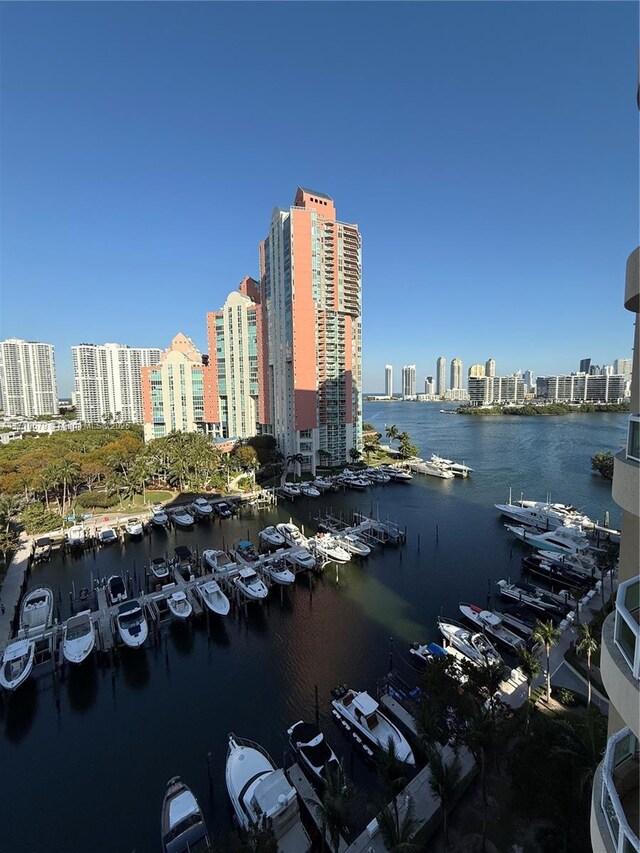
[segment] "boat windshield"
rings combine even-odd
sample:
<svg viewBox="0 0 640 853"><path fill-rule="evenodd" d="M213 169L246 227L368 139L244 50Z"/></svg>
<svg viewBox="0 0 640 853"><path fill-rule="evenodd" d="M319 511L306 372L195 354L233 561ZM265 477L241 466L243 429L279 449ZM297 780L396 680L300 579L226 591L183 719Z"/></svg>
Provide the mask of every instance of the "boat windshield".
<svg viewBox="0 0 640 853"><path fill-rule="evenodd" d="M181 821L166 834L164 840L168 850L183 851L207 850L206 845L201 848L194 845L205 838L206 834L205 826L199 813L194 813L186 817ZM175 841L184 834L188 837L180 840L180 844L170 848L171 843Z"/></svg>
<svg viewBox="0 0 640 853"><path fill-rule="evenodd" d="M68 627L66 634L67 640L76 640L89 634L91 630L90 622L88 619L87 621Z"/></svg>
<svg viewBox="0 0 640 853"><path fill-rule="evenodd" d="M140 609L135 610L118 616L120 624L124 627L128 627L136 625L142 622L142 613Z"/></svg>

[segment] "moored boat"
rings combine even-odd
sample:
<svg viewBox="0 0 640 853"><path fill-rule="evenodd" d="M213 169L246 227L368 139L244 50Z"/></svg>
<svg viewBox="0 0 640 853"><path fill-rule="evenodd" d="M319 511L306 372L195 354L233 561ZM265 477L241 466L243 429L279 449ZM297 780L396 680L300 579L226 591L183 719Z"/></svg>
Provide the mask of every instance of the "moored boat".
<svg viewBox="0 0 640 853"><path fill-rule="evenodd" d="M264 600L268 595L268 590L266 586L256 573L254 569L247 567L239 570L237 575L233 580L234 585L250 600Z"/></svg>
<svg viewBox="0 0 640 853"><path fill-rule="evenodd" d="M301 496L300 488L296 485L289 483L284 483L282 487L282 491L285 497L292 499Z"/></svg>
<svg viewBox="0 0 640 853"><path fill-rule="evenodd" d="M561 598L524 582L511 583L501 578L496 584L500 591L500 595L515 601L519 604L549 615L560 615L568 610L568 594L563 607Z"/></svg>
<svg viewBox="0 0 640 853"><path fill-rule="evenodd" d="M125 525L125 530L127 534L131 537L135 537L137 538L142 536L144 531L142 524L138 518L130 518Z"/></svg>
<svg viewBox="0 0 640 853"><path fill-rule="evenodd" d="M151 520L152 524L158 527L165 527L168 523L169 517L165 511L161 508L157 508L153 510L153 511Z"/></svg>
<svg viewBox="0 0 640 853"><path fill-rule="evenodd" d="M71 549L79 549L84 547L85 541L85 530L82 524L74 525L67 531L67 541Z"/></svg>
<svg viewBox="0 0 640 853"><path fill-rule="evenodd" d="M408 651L422 664L428 664L433 660L447 655L447 651L440 645L436 643L421 644L415 643Z"/></svg>
<svg viewBox="0 0 640 853"><path fill-rule="evenodd" d="M226 616L230 611L230 603L228 598L222 591L216 581L209 581L196 585L196 591L206 608L217 615Z"/></svg>
<svg viewBox="0 0 640 853"><path fill-rule="evenodd" d="M325 533L320 533L314 539L310 540L310 546L312 550L315 549L316 553L323 557L327 560L338 563L345 563L350 561L351 555L347 550L340 545L332 535Z"/></svg>
<svg viewBox="0 0 640 853"><path fill-rule="evenodd" d="M148 635L148 625L141 605L138 600L133 599L120 604L117 612L116 621L119 635L122 641L129 647L134 648L138 648L142 646L146 640Z"/></svg>
<svg viewBox="0 0 640 853"><path fill-rule="evenodd" d="M273 526L269 526L260 531L259 536L261 542L266 546L270 548L279 548L285 546L285 540L283 535Z"/></svg>
<svg viewBox="0 0 640 853"><path fill-rule="evenodd" d="M51 626L53 619L53 615L54 599L52 589L41 587L30 591L26 594L21 605L20 618L20 627L30 635L40 632Z"/></svg>
<svg viewBox="0 0 640 853"><path fill-rule="evenodd" d="M41 537L36 539L34 545L33 558L35 562L44 561L48 561L50 558L52 547L52 540L48 537Z"/></svg>
<svg viewBox="0 0 640 853"><path fill-rule="evenodd" d="M192 503L190 508L194 516L202 519L209 518L213 515L213 507L205 498L199 497Z"/></svg>
<svg viewBox="0 0 640 853"><path fill-rule="evenodd" d="M301 483L299 488L301 492L304 496L309 497L316 498L320 496L320 490L315 487L312 483Z"/></svg>
<svg viewBox="0 0 640 853"><path fill-rule="evenodd" d="M162 805L161 834L163 853L208 853L212 850L206 826L202 812L195 797L189 788L182 781L180 777L176 776L169 780Z"/></svg>
<svg viewBox="0 0 640 853"><path fill-rule="evenodd" d="M438 617L438 626L444 638L454 647L474 663L480 665L485 663L492 664L502 664L502 658L489 641L483 634L469 630L452 620Z"/></svg>
<svg viewBox="0 0 640 853"><path fill-rule="evenodd" d="M370 555L371 549L361 538L354 534L346 532L335 537L337 544L353 555L362 557Z"/></svg>
<svg viewBox="0 0 640 853"><path fill-rule="evenodd" d="M177 618L183 620L188 619L192 612L192 606L187 597L185 591L179 590L170 594L167 599L167 604L172 614Z"/></svg>
<svg viewBox="0 0 640 853"><path fill-rule="evenodd" d="M316 559L309 549L301 546L297 546L295 551L290 554L289 559L302 568L307 570L316 568L317 563Z"/></svg>
<svg viewBox="0 0 640 853"><path fill-rule="evenodd" d="M501 614L483 609L474 604L462 602L459 606L462 615L476 627L504 645L512 651L517 652L526 649L525 641L506 627Z"/></svg>
<svg viewBox="0 0 640 853"><path fill-rule="evenodd" d="M331 772L337 768L339 762L335 754L317 726L300 720L287 729L290 744L296 755L301 767L307 771L315 782L325 783L327 770Z"/></svg>
<svg viewBox="0 0 640 853"><path fill-rule="evenodd" d="M289 523L280 523L276 525L276 529L284 538L289 545L308 546L308 540L302 533L298 527L290 521Z"/></svg>
<svg viewBox="0 0 640 853"><path fill-rule="evenodd" d="M539 534L535 529L505 524L505 528L523 542L538 550L547 550L564 554L580 554L589 552L589 544L584 534L580 531L558 526L555 530Z"/></svg>
<svg viewBox="0 0 640 853"><path fill-rule="evenodd" d="M239 562L247 564L253 563L257 561L259 557L252 542L248 540L239 540L232 550L231 552Z"/></svg>
<svg viewBox="0 0 640 853"><path fill-rule="evenodd" d="M202 558L203 562L214 574L220 572L225 573L236 566L235 565L224 551L213 549L205 549L202 553Z"/></svg>
<svg viewBox="0 0 640 853"><path fill-rule="evenodd" d="M263 572L275 583L282 586L287 586L295 583L295 575L288 567L283 559L277 559L264 562L261 567Z"/></svg>
<svg viewBox="0 0 640 853"><path fill-rule="evenodd" d="M100 546L108 546L114 544L118 541L118 537L114 529L110 527L103 527L98 534L98 539Z"/></svg>
<svg viewBox="0 0 640 853"><path fill-rule="evenodd" d="M178 509L173 512L172 516L172 520L175 525L185 529L193 526L194 522L193 516L184 509Z"/></svg>
<svg viewBox="0 0 640 853"><path fill-rule="evenodd" d="M74 664L80 664L88 658L95 646L95 630L91 618L91 613L88 609L69 618L65 623L63 639L63 654L66 660Z"/></svg>
<svg viewBox="0 0 640 853"><path fill-rule="evenodd" d="M0 686L10 691L15 690L23 684L30 674L33 667L35 652L35 641L27 639L21 639L11 643L5 648L0 665Z"/></svg>
<svg viewBox="0 0 640 853"><path fill-rule="evenodd" d="M378 702L371 697L367 692L354 690L342 685L332 690L333 701L332 705L336 712L370 745L385 752L389 750L392 742L397 760L411 765L415 765L415 758L407 740L397 727L381 712Z"/></svg>
<svg viewBox="0 0 640 853"><path fill-rule="evenodd" d="M150 566L153 576L158 580L166 580L169 576L169 567L165 557L156 557L151 560Z"/></svg>

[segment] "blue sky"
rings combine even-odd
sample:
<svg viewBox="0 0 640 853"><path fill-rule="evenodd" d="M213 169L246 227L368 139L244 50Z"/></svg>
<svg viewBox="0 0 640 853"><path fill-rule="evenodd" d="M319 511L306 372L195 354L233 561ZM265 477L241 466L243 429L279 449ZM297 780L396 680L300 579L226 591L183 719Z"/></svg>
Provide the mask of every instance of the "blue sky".
<svg viewBox="0 0 640 853"><path fill-rule="evenodd" d="M298 184L332 195L342 220L359 223L363 237L363 388L381 389L385 362L394 364L417 363L418 386L440 355L470 363L495 357L499 374L529 368L538 373L576 370L581 356L602 364L631 354L633 317L623 309L624 261L638 241L638 114L636 109L638 6L634 3L148 3L1 3L1 272L0 334L55 343L61 394L71 392L70 345L84 341L166 346L178 330L206 347L205 313L219 307L245 274L258 275L257 244L265 235L273 207L291 205Z"/></svg>

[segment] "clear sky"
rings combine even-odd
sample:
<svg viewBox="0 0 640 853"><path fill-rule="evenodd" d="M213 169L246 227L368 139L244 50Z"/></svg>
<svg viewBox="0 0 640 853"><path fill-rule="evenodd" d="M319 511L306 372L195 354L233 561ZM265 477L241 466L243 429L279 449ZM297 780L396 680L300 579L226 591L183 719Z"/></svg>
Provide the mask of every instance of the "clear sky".
<svg viewBox="0 0 640 853"><path fill-rule="evenodd" d="M258 242L265 236L272 209L291 205L298 184L332 195L342 220L359 224L363 237L364 391L382 390L384 363L400 365L416 362L419 388L439 355L463 357L465 365L494 356L499 374L530 368L538 373L576 370L581 356L600 364L631 355L632 317L623 307L625 259L638 242L638 113L636 109L638 8L635 2L265 3L0 3L1 45L0 335L55 343L61 394L72 390L70 345L81 342L165 346L179 330L206 348L205 313L219 308L244 275L258 273Z"/></svg>

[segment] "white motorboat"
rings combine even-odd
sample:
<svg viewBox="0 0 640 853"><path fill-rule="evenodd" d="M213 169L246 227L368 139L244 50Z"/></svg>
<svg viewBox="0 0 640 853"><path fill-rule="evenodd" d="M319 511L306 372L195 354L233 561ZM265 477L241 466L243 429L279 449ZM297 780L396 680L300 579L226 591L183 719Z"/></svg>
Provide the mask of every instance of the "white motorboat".
<svg viewBox="0 0 640 853"><path fill-rule="evenodd" d="M163 557L152 558L150 565L151 571L155 578L162 581L169 577L169 568L167 560Z"/></svg>
<svg viewBox="0 0 640 853"><path fill-rule="evenodd" d="M259 532L259 537L264 546L271 548L279 548L285 546L285 540L283 535L273 526L269 526Z"/></svg>
<svg viewBox="0 0 640 853"><path fill-rule="evenodd" d="M512 651L515 652L526 649L526 645L523 639L514 633L505 626L502 619L501 614L486 610L481 608L476 605L462 602L460 603L459 608L464 617L479 629L502 643Z"/></svg>
<svg viewBox="0 0 640 853"><path fill-rule="evenodd" d="M307 547L308 545L308 541L297 526L290 521L289 523L280 523L276 525L276 529L283 537L288 545Z"/></svg>
<svg viewBox="0 0 640 853"><path fill-rule="evenodd" d="M148 635L148 626L142 606L138 600L133 599L119 605L116 620L119 635L122 641L129 647L134 648L138 648L142 646L146 640Z"/></svg>
<svg viewBox="0 0 640 853"><path fill-rule="evenodd" d="M454 479L455 475L449 468L429 461L422 461L419 468L421 473L431 476L443 479Z"/></svg>
<svg viewBox="0 0 640 853"><path fill-rule="evenodd" d="M438 624L443 637L454 647L474 663L479 664L487 663L492 664L502 664L502 658L485 636L481 633L470 631L463 626L451 620L446 620L438 617Z"/></svg>
<svg viewBox="0 0 640 853"><path fill-rule="evenodd" d="M212 850L206 826L202 812L195 797L189 788L182 781L180 777L176 776L169 780L162 807L161 832L163 853L207 853Z"/></svg>
<svg viewBox="0 0 640 853"><path fill-rule="evenodd" d="M349 562L351 558L351 554L340 545L332 535L325 533L320 533L314 539L310 541L310 546L316 550L317 554L332 562L341 563Z"/></svg>
<svg viewBox="0 0 640 853"><path fill-rule="evenodd" d="M569 526L584 530L593 529L596 523L590 518L573 507L559 503L553 503L549 501L534 501L522 499L512 504L510 491L508 504L503 505L499 504L494 505L503 515L520 523L534 526L543 531L552 530L559 526Z"/></svg>
<svg viewBox="0 0 640 853"><path fill-rule="evenodd" d="M34 545L33 558L35 562L44 561L48 561L50 558L52 547L52 540L48 537L43 537L36 539Z"/></svg>
<svg viewBox="0 0 640 853"><path fill-rule="evenodd" d="M364 474L374 483L380 483L384 484L390 482L391 477L379 468L370 468L372 467L365 469Z"/></svg>
<svg viewBox="0 0 640 853"><path fill-rule="evenodd" d="M95 630L91 618L91 610L85 610L69 618L65 623L63 639L63 654L66 660L74 664L80 664L88 658L95 646Z"/></svg>
<svg viewBox="0 0 640 853"><path fill-rule="evenodd" d="M226 616L230 611L230 603L228 598L222 591L216 581L210 581L196 585L196 590L200 598L207 609L216 614L222 616Z"/></svg>
<svg viewBox="0 0 640 853"><path fill-rule="evenodd" d="M194 525L194 517L188 513L185 509L180 509L175 511L172 515L172 519L175 525L184 528L188 528Z"/></svg>
<svg viewBox="0 0 640 853"><path fill-rule="evenodd" d="M327 769L334 772L339 763L335 754L325 739L323 733L314 725L300 720L287 729L290 743L303 769L307 770L314 781L324 783Z"/></svg>
<svg viewBox="0 0 640 853"><path fill-rule="evenodd" d="M282 586L287 586L295 583L295 575L287 566L284 560L278 559L273 561L269 561L262 564L262 571L275 583Z"/></svg>
<svg viewBox="0 0 640 853"><path fill-rule="evenodd" d="M409 744L398 728L380 711L379 704L366 692L360 692L341 686L332 691L333 700L332 705L338 714L369 744L385 752L389 750L390 742L393 742L396 757L401 761L411 765L415 765L415 759Z"/></svg>
<svg viewBox="0 0 640 853"><path fill-rule="evenodd" d="M35 652L35 641L27 639L22 639L9 644L4 651L0 668L0 685L7 690L13 691L26 681L33 667Z"/></svg>
<svg viewBox="0 0 640 853"><path fill-rule="evenodd" d="M302 494L308 497L316 498L320 496L320 490L313 485L313 483L301 483L299 488Z"/></svg>
<svg viewBox="0 0 640 853"><path fill-rule="evenodd" d="M67 532L67 540L70 547L74 549L84 547L85 541L85 530L83 525L73 525Z"/></svg>
<svg viewBox="0 0 640 853"><path fill-rule="evenodd" d="M294 498L299 497L301 493L300 488L296 485L289 483L285 483L282 487L282 491L285 497L290 498Z"/></svg>
<svg viewBox="0 0 640 853"><path fill-rule="evenodd" d="M210 518L213 513L213 506L204 498L199 496L191 505L191 509L195 516L202 518Z"/></svg>
<svg viewBox="0 0 640 853"><path fill-rule="evenodd" d="M311 483L312 486L320 492L325 492L332 488L333 484L331 480L321 477L316 477Z"/></svg>
<svg viewBox="0 0 640 853"><path fill-rule="evenodd" d="M401 482L407 482L412 480L413 478L412 474L402 469L392 466L381 466L381 470L391 478L391 480Z"/></svg>
<svg viewBox="0 0 640 853"><path fill-rule="evenodd" d="M371 552L371 548L361 539L356 535L352 533L344 533L335 537L337 543L343 548L351 554L357 556L368 556Z"/></svg>
<svg viewBox="0 0 640 853"><path fill-rule="evenodd" d="M250 600L264 600L268 595L268 590L264 582L260 579L255 570L249 567L245 567L240 569L233 581L235 586Z"/></svg>
<svg viewBox="0 0 640 853"><path fill-rule="evenodd" d="M53 619L53 615L54 599L52 590L48 588L37 588L27 593L24 598L21 606L20 617L20 627L26 631L28 636L42 631L51 626Z"/></svg>
<svg viewBox="0 0 640 853"><path fill-rule="evenodd" d="M560 597L544 591L530 584L524 582L510 583L503 579L496 582L501 596L512 599L519 604L543 613L554 615L559 615L567 610L568 592L564 607Z"/></svg>
<svg viewBox="0 0 640 853"><path fill-rule="evenodd" d="M312 845L301 823L296 791L287 778L283 770L278 768L265 750L257 744L230 734L225 771L226 786L235 814L242 829L246 831L259 826L267 820L275 836L279 853L307 853Z"/></svg>
<svg viewBox="0 0 640 853"><path fill-rule="evenodd" d="M438 644L436 643L420 644L416 643L409 649L409 653L416 657L420 663L427 664L437 658L447 656L447 650Z"/></svg>
<svg viewBox="0 0 640 853"><path fill-rule="evenodd" d="M130 518L125 525L125 530L128 535L132 537L140 537L144 532L142 524L138 518Z"/></svg>
<svg viewBox="0 0 640 853"><path fill-rule="evenodd" d="M127 594L124 582L122 577L118 575L113 575L108 578L107 585L107 594L110 604L113 605L125 601L127 598Z"/></svg>
<svg viewBox="0 0 640 853"><path fill-rule="evenodd" d="M291 560L304 569L311 570L315 568L317 562L315 557L308 548L302 546L296 547L295 551L290 554L289 559Z"/></svg>
<svg viewBox="0 0 640 853"><path fill-rule="evenodd" d="M205 565L215 573L226 573L235 566L226 553L220 550L212 549L205 549L202 553L202 559Z"/></svg>
<svg viewBox="0 0 640 853"><path fill-rule="evenodd" d="M552 531L539 533L533 529L505 524L505 528L515 535L518 539L538 550L548 550L564 554L582 554L589 551L589 543L583 533L576 538L576 531L561 526Z"/></svg>
<svg viewBox="0 0 640 853"><path fill-rule="evenodd" d="M167 602L169 609L174 616L179 619L188 619L192 612L192 605L188 600L185 592L181 590L177 590L167 597Z"/></svg>
<svg viewBox="0 0 640 853"><path fill-rule="evenodd" d="M165 527L168 523L169 517L165 511L161 507L153 510L152 516L151 520L153 525L160 527Z"/></svg>
<svg viewBox="0 0 640 853"><path fill-rule="evenodd" d="M118 537L114 529L109 527L104 527L99 531L98 536L98 541L101 546L108 546L113 544L118 541Z"/></svg>

